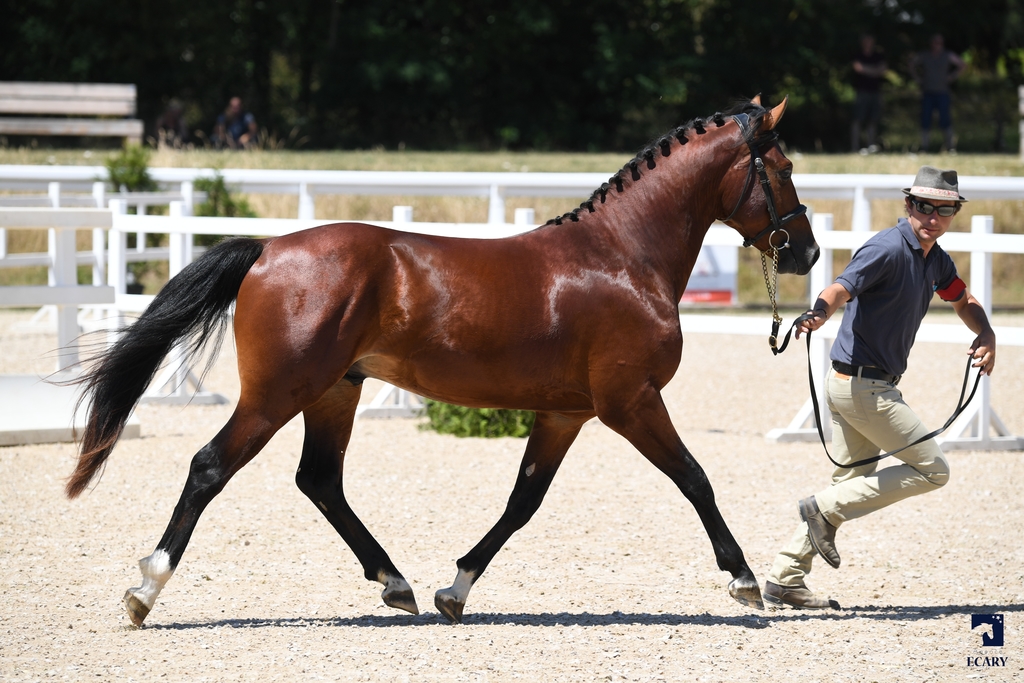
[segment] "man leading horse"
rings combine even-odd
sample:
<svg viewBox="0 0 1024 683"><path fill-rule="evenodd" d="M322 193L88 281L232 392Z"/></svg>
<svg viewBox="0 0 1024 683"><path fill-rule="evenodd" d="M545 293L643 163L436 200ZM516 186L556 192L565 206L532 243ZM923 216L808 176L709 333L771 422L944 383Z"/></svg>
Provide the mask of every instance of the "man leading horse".
<svg viewBox="0 0 1024 683"><path fill-rule="evenodd" d="M904 401L897 385L907 366L910 349L934 293L951 304L955 312L977 336L968 351L982 374L992 374L995 362L995 336L983 308L959 278L952 258L937 244L967 199L959 194L957 172L925 166L920 169L911 188L904 189L906 218L868 240L833 284L823 290L797 330L797 336L819 329L843 303L847 305L831 354L832 365L826 380L826 401L832 416L835 463L831 486L798 502L802 523L774 560L763 594L764 600L775 605L816 609L838 607L835 602L815 595L804 583L816 553L835 569L841 564L835 536L840 525L912 496L937 490L949 480L949 465L933 438L911 446L929 431ZM882 450L903 449L893 455L903 462L878 470L875 457Z"/></svg>

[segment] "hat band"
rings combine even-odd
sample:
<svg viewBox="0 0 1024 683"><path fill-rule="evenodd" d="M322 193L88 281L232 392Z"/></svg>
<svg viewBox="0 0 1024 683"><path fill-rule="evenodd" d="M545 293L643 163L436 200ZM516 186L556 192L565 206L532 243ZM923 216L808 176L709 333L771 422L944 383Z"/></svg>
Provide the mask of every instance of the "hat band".
<svg viewBox="0 0 1024 683"><path fill-rule="evenodd" d="M909 193L913 195L947 198L955 201L959 199L959 195L957 191L946 190L920 186L912 186Z"/></svg>

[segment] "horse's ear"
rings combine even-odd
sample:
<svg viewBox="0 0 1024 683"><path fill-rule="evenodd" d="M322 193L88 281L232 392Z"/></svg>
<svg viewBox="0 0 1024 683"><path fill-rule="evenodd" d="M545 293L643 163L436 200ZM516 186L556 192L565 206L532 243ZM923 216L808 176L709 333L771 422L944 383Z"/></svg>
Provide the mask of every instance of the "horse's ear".
<svg viewBox="0 0 1024 683"><path fill-rule="evenodd" d="M784 114L788 103L788 96L786 96L782 102L765 115L764 131L772 130L776 127Z"/></svg>
<svg viewBox="0 0 1024 683"><path fill-rule="evenodd" d="M760 93L759 93L753 97L750 103L760 106L762 105L760 97Z"/></svg>

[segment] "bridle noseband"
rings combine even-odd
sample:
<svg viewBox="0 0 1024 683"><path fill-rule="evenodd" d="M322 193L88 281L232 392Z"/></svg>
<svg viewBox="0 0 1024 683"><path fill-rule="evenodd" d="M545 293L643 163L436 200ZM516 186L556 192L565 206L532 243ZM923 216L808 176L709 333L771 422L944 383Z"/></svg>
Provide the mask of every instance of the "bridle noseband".
<svg viewBox="0 0 1024 683"><path fill-rule="evenodd" d="M722 222L730 221L745 201L751 191L753 176L756 170L763 191L770 220L769 225L752 237L744 238L743 247L750 247L768 235L768 247L772 254L772 265L770 274L765 251L760 252L763 274L773 310L772 333L769 337L769 344L774 354L781 353L787 346L789 339L789 333L780 348L776 343L782 319L777 310L777 286L779 251L790 247L789 234L784 226L795 219L806 214L807 207L800 203L792 210L779 217L773 191L759 147L763 144L777 142L778 134L774 131L758 138L749 135L750 126L748 114L740 113L732 117L740 128L751 154L751 161L742 192L734 208ZM773 239L777 233L784 235L781 245L774 244Z"/></svg>

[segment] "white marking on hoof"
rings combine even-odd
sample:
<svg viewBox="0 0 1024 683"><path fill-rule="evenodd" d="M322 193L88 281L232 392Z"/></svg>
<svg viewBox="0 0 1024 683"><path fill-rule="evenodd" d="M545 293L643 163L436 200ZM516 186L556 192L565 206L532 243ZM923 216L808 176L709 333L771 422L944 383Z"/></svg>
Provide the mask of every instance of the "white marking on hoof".
<svg viewBox="0 0 1024 683"><path fill-rule="evenodd" d="M466 600L475 580L476 574L460 569L453 585L447 589L438 590L435 594L435 605L444 616L454 623L461 623L463 610Z"/></svg>
<svg viewBox="0 0 1024 683"><path fill-rule="evenodd" d="M410 585L402 576L391 576L383 572L379 572L377 580L385 586L381 596L386 605L404 610L415 615L420 614Z"/></svg>
<svg viewBox="0 0 1024 683"><path fill-rule="evenodd" d="M171 577L174 571L170 564L170 557L166 551L158 549L151 555L139 561L139 566L143 576L142 586L130 588L124 598L133 622L139 625L154 605L157 597L166 583Z"/></svg>
<svg viewBox="0 0 1024 683"><path fill-rule="evenodd" d="M460 569L456 579L452 586L446 591L453 597L460 602L465 603L469 593L474 583L476 577L475 573Z"/></svg>
<svg viewBox="0 0 1024 683"><path fill-rule="evenodd" d="M531 463L524 471L525 476L530 477L534 472L536 468L536 467L535 463Z"/></svg>

